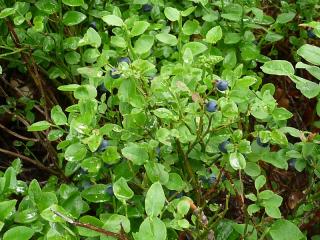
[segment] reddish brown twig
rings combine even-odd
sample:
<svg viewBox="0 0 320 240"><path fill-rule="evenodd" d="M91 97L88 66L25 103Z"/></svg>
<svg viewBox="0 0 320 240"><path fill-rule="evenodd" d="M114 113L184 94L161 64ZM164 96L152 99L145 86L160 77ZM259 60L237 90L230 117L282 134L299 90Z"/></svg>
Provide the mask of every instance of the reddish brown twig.
<svg viewBox="0 0 320 240"><path fill-rule="evenodd" d="M8 150L0 148L0 152L4 153L5 154L13 156L19 158L36 166L39 168L48 172L55 175L59 175L59 173L52 169L43 165L41 162L37 161L26 156L22 155L18 153L12 152Z"/></svg>
<svg viewBox="0 0 320 240"><path fill-rule="evenodd" d="M91 230L97 232L101 233L106 236L114 237L120 240L128 240L122 229L121 233L117 233L111 232L99 227L86 223L82 223L74 220L66 216L59 212L52 209L50 210L55 214L60 217L67 222L75 226L86 228Z"/></svg>

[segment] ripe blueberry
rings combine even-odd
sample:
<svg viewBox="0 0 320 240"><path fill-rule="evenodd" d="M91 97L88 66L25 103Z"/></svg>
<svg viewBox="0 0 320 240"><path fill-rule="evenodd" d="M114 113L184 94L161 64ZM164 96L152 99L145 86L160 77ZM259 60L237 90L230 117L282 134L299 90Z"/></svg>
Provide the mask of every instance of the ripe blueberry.
<svg viewBox="0 0 320 240"><path fill-rule="evenodd" d="M82 180L80 187L79 185L79 190L82 191L90 187L91 185L91 183L89 181L85 180L83 182Z"/></svg>
<svg viewBox="0 0 320 240"><path fill-rule="evenodd" d="M266 143L261 142L261 140L258 136L256 139L257 144L262 147L267 147L268 146L268 142Z"/></svg>
<svg viewBox="0 0 320 240"><path fill-rule="evenodd" d="M294 158L292 158L288 160L288 163L289 167L295 169L296 161L296 159Z"/></svg>
<svg viewBox="0 0 320 240"><path fill-rule="evenodd" d="M160 147L156 147L155 151L158 157L160 156Z"/></svg>
<svg viewBox="0 0 320 240"><path fill-rule="evenodd" d="M109 143L108 141L104 139L104 141L103 139L99 146L97 150L98 152L102 152L103 151L108 147Z"/></svg>
<svg viewBox="0 0 320 240"><path fill-rule="evenodd" d="M224 91L228 89L228 82L223 80L219 80L216 84L217 89L220 91Z"/></svg>
<svg viewBox="0 0 320 240"><path fill-rule="evenodd" d="M94 21L93 20L90 24L90 28L91 27L96 30L97 30L97 23Z"/></svg>
<svg viewBox="0 0 320 240"><path fill-rule="evenodd" d="M313 39L317 38L317 37L313 31L314 30L308 29L307 31L308 37Z"/></svg>
<svg viewBox="0 0 320 240"><path fill-rule="evenodd" d="M227 149L227 145L231 143L229 141L225 141L223 142L218 145L218 150L219 148L220 152L224 153L228 153Z"/></svg>
<svg viewBox="0 0 320 240"><path fill-rule="evenodd" d="M153 6L150 4L145 4L142 6L142 10L145 12L150 12L152 10Z"/></svg>
<svg viewBox="0 0 320 240"><path fill-rule="evenodd" d="M102 93L104 93L108 92L107 88L105 87L104 83L100 84L98 87L98 91Z"/></svg>
<svg viewBox="0 0 320 240"><path fill-rule="evenodd" d="M216 180L216 177L214 173L211 173L208 177L208 182L211 186Z"/></svg>
<svg viewBox="0 0 320 240"><path fill-rule="evenodd" d="M192 236L190 235L188 234L190 233L186 233L185 238L187 240L192 240Z"/></svg>
<svg viewBox="0 0 320 240"><path fill-rule="evenodd" d="M110 73L110 75L113 79L117 79L120 78L121 74L117 72L119 71L115 68L112 68L109 73Z"/></svg>
<svg viewBox="0 0 320 240"><path fill-rule="evenodd" d="M113 189L113 187L111 183L110 185L108 185L105 191L105 192L111 196L115 195L114 194Z"/></svg>
<svg viewBox="0 0 320 240"><path fill-rule="evenodd" d="M218 106L216 101L214 100L209 101L206 105L206 110L209 112L214 112L216 111Z"/></svg>
<svg viewBox="0 0 320 240"><path fill-rule="evenodd" d="M123 62L127 62L125 63L129 64L131 63L131 60L127 57L120 57L118 60L119 63Z"/></svg>

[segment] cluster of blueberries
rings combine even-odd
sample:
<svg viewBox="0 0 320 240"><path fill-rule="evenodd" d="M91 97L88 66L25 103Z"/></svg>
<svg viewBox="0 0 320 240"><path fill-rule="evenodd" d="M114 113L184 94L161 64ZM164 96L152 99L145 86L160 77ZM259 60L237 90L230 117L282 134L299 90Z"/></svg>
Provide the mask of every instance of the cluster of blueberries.
<svg viewBox="0 0 320 240"><path fill-rule="evenodd" d="M216 101L214 100L210 100L206 105L206 110L209 112L213 112L217 111L218 107L218 105ZM227 90L228 88L228 82L224 80L220 80L216 82L216 87L219 91L223 92Z"/></svg>

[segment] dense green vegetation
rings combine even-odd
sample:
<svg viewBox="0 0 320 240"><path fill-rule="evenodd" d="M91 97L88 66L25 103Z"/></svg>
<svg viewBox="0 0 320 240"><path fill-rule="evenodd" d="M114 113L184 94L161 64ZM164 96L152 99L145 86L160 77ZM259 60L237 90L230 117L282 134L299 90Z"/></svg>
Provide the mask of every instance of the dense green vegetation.
<svg viewBox="0 0 320 240"><path fill-rule="evenodd" d="M88 1L80 0L46 0L22 1L0 0L0 240L71 240L75 239L98 240L126 239L145 240L185 239L212 240L285 240L320 239L320 150L319 146L320 110L320 47L319 0L276 1L234 0L149 0Z"/></svg>

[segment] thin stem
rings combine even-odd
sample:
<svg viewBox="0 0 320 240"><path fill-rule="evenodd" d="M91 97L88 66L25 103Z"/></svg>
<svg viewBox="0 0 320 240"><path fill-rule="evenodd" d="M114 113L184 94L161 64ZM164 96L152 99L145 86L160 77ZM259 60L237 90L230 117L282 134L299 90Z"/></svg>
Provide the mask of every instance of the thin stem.
<svg viewBox="0 0 320 240"><path fill-rule="evenodd" d="M40 140L33 138L29 138L21 135L15 132L14 132L7 128L3 125L0 122L0 128L7 132L8 133L20 139L28 141L38 142Z"/></svg>
<svg viewBox="0 0 320 240"><path fill-rule="evenodd" d="M87 223L83 223L76 221L75 221L69 217L59 212L52 209L50 209L53 213L60 217L67 222L75 226L86 228L96 232L102 233L103 235L116 238L120 240L125 240L129 239L122 233L124 232L118 233L116 233L108 231L102 228L97 227L93 225ZM123 229L122 227L121 225L121 229Z"/></svg>
<svg viewBox="0 0 320 240"><path fill-rule="evenodd" d="M8 150L0 148L0 152L4 153L5 154L13 156L19 158L36 166L39 168L48 172L55 175L59 175L59 173L52 169L45 166L40 162L32 159L26 156L22 155L18 153L12 152Z"/></svg>

